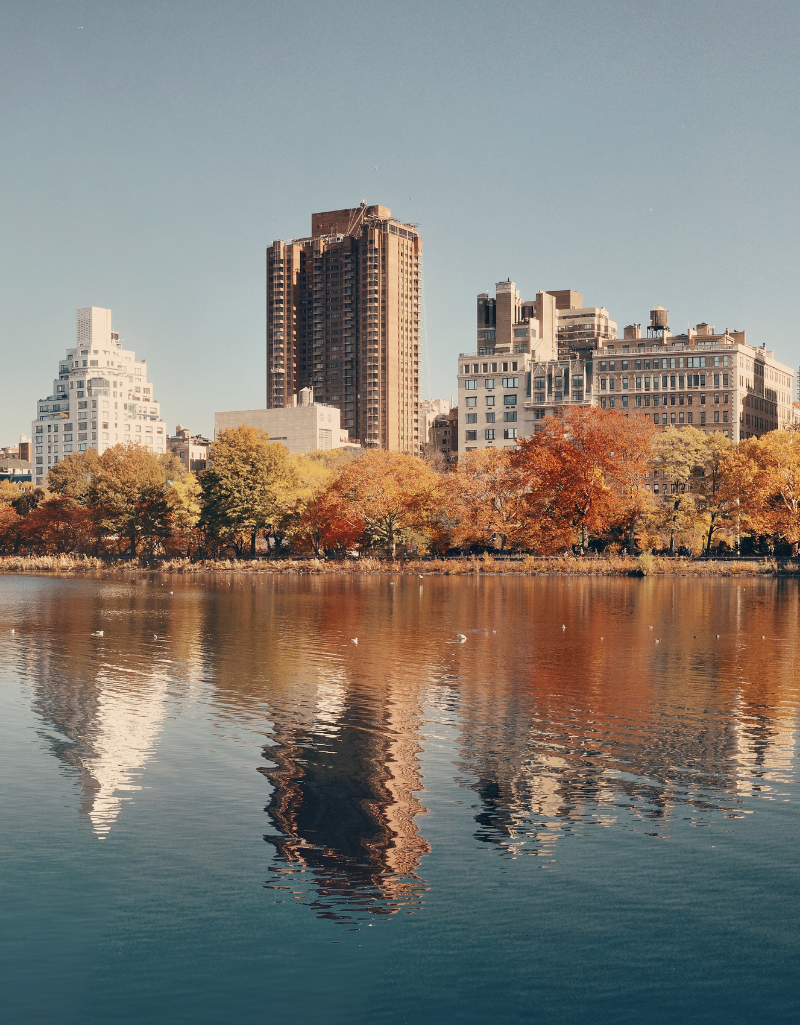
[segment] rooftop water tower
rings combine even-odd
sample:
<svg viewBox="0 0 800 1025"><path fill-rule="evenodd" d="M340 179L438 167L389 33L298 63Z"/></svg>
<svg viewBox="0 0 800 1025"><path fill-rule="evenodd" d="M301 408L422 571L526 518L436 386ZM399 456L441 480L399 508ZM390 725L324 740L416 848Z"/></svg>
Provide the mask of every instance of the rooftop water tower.
<svg viewBox="0 0 800 1025"><path fill-rule="evenodd" d="M668 310L659 305L650 310L650 323L648 327L648 336L662 338L670 333L668 322Z"/></svg>

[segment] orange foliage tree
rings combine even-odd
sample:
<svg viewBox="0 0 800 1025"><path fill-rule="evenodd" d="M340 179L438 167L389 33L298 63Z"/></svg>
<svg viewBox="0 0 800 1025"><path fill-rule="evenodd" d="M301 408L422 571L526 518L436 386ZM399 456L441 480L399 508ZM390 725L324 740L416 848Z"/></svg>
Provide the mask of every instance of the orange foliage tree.
<svg viewBox="0 0 800 1025"><path fill-rule="evenodd" d="M475 544L489 545L498 542L501 551L536 547L541 535L540 520L534 513L530 503L525 472L513 449L507 447L499 449L485 449L467 453L459 459L457 470L446 479L447 508L454 525L452 533L454 544L460 547Z"/></svg>
<svg viewBox="0 0 800 1025"><path fill-rule="evenodd" d="M331 541L343 546L347 537L353 539L363 548L383 548L393 557L397 544L429 541L441 499L442 478L419 459L401 453L372 450L348 464L327 488L323 507L332 516L327 535Z"/></svg>
<svg viewBox="0 0 800 1025"><path fill-rule="evenodd" d="M721 468L728 505L732 516L741 517L742 525L754 534L765 534L782 537L791 544L800 545L800 434L793 431L772 431L760 437L741 441L737 448L726 455Z"/></svg>
<svg viewBox="0 0 800 1025"><path fill-rule="evenodd" d="M29 513L19 526L22 550L39 554L79 554L89 552L96 544L91 513L71 498L56 497L42 503Z"/></svg>
<svg viewBox="0 0 800 1025"><path fill-rule="evenodd" d="M562 538L567 531L579 537L583 550L587 547L589 536L602 534L615 525L623 526L632 544L635 527L648 502L644 480L649 466L651 442L656 428L644 417L623 415L620 411L578 407L545 419L536 435L519 443L516 457L527 485L530 502L539 515L549 520L551 534Z"/></svg>

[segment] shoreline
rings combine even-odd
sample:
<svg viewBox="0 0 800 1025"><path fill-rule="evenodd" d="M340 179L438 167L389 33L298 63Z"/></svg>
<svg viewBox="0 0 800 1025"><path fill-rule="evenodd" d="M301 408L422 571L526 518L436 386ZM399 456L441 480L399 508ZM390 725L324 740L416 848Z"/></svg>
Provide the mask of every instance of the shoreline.
<svg viewBox="0 0 800 1025"><path fill-rule="evenodd" d="M0 574L41 575L63 574L117 577L126 574L156 573L188 576L236 573L254 575L339 576L529 576L631 577L668 576L693 577L800 577L800 565L795 561L762 560L722 560L696 561L686 557L646 556L578 557L542 557L528 556L521 558L469 557L450 559L392 561L366 557L357 560L331 561L322 559L228 560L203 560L195 562L186 559L144 560L111 563L92 557L48 556L0 556Z"/></svg>

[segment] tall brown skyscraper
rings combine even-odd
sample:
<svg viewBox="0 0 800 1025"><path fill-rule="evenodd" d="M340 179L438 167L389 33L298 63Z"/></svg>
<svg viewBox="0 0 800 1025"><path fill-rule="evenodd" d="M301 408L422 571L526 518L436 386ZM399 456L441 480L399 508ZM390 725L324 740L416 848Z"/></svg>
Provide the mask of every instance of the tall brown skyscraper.
<svg viewBox="0 0 800 1025"><path fill-rule="evenodd" d="M422 241L415 225L398 222L387 207L362 205L358 207L312 214L311 237L275 242L267 249L267 408L291 406L300 388L312 387L315 401L339 407L342 427L348 429L351 439L360 439L365 446L417 454L419 450L418 416L420 351L420 272Z"/></svg>

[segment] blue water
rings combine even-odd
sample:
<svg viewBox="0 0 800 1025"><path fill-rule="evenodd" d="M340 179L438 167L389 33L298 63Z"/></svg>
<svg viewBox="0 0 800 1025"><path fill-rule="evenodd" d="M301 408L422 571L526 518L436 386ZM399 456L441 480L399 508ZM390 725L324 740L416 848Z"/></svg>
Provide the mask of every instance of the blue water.
<svg viewBox="0 0 800 1025"><path fill-rule="evenodd" d="M795 1022L798 1018L800 876L797 785L798 591L794 581L393 578L206 578L196 581L133 574L123 581L0 577L0 968L0 1007L7 1023L212 1022L390 1023L479 1022Z"/></svg>

